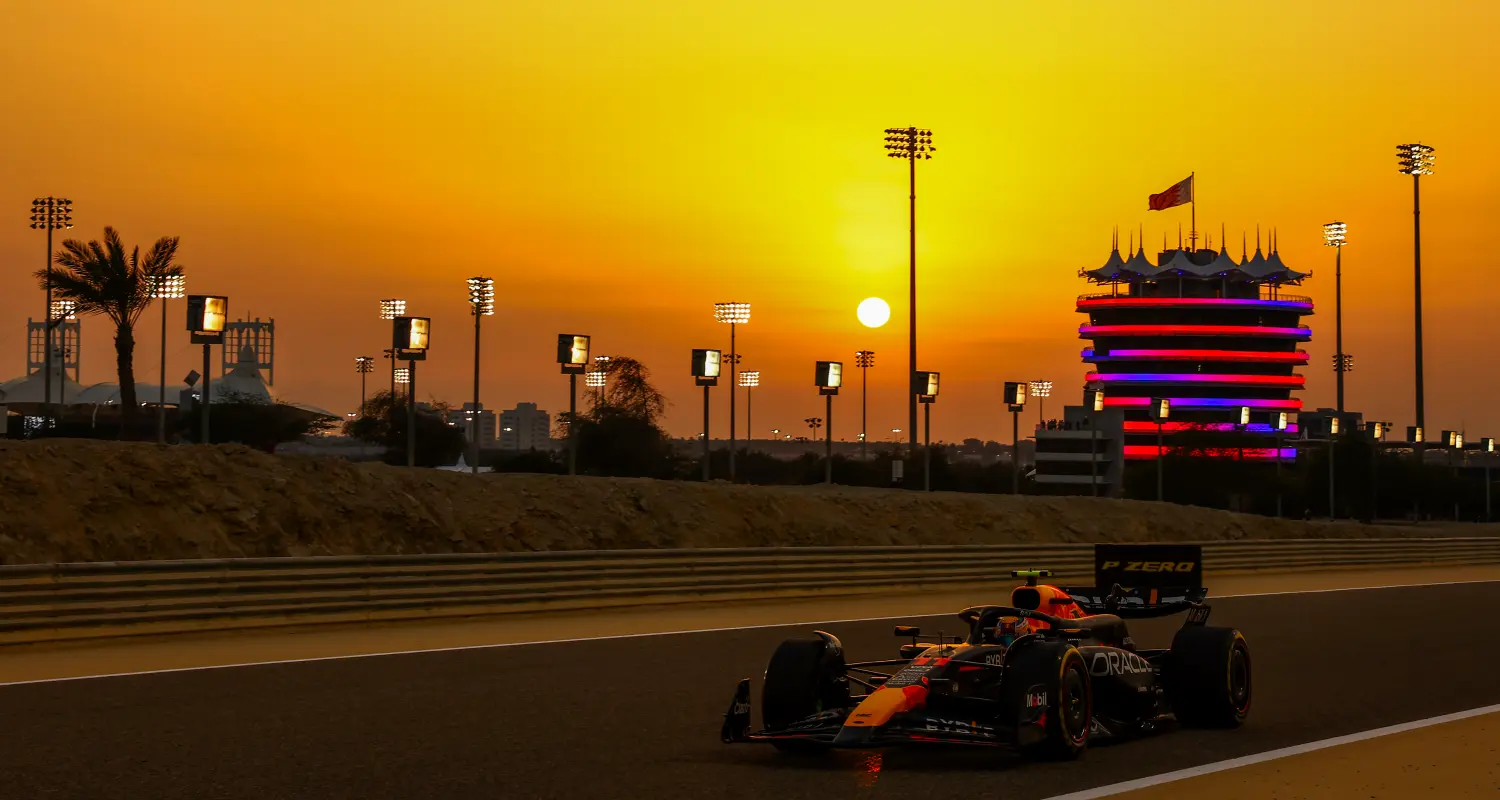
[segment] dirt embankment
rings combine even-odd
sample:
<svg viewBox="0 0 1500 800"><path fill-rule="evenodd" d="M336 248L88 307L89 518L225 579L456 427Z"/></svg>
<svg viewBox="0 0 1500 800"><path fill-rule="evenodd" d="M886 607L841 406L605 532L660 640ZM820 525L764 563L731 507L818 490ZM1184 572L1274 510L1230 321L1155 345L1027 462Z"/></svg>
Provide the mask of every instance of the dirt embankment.
<svg viewBox="0 0 1500 800"><path fill-rule="evenodd" d="M301 456L274 456L236 446L186 447L63 440L46 442L0 442L0 563L284 556L637 548L1111 541L1462 535L1500 535L1500 526L1411 527L1291 522L1182 506L1113 500L908 492L838 487L766 487L529 475L470 475Z"/></svg>

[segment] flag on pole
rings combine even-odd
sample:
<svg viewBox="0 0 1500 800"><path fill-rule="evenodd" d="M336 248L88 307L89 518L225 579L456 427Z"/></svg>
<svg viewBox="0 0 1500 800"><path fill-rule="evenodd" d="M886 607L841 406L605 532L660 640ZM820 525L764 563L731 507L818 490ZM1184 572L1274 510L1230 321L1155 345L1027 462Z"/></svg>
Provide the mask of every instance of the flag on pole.
<svg viewBox="0 0 1500 800"><path fill-rule="evenodd" d="M1150 195L1148 200L1149 210L1158 211L1193 202L1193 177L1191 176L1174 185L1162 193Z"/></svg>

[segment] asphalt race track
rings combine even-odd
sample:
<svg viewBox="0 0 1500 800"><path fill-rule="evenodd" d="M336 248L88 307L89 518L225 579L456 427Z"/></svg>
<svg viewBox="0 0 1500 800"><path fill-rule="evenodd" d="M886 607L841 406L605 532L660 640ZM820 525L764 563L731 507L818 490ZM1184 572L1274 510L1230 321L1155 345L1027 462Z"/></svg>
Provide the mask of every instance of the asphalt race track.
<svg viewBox="0 0 1500 800"><path fill-rule="evenodd" d="M716 738L735 680L759 675L776 642L803 630L779 628L525 646L0 686L0 798L444 798L574 797L579 798L694 797L791 798L955 796L1039 798L1295 744L1500 702L1500 643L1493 610L1500 605L1500 582L1237 598L1214 601L1213 623L1234 625L1247 633L1255 660L1256 699L1249 724L1237 731L1176 731L1157 738L1096 748L1072 764L1031 764L992 750L841 752L826 758L788 757L759 746L722 746ZM855 658L894 657L899 644L887 621L830 626ZM1173 618L1132 625L1141 646L1165 646L1178 623ZM924 628L961 629L956 617L920 618Z"/></svg>

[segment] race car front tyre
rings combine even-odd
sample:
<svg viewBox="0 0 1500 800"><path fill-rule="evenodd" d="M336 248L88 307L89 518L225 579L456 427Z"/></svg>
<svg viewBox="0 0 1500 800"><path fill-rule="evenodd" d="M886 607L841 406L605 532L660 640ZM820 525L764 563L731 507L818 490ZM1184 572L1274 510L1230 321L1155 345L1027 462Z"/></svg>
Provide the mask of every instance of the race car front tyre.
<svg viewBox="0 0 1500 800"><path fill-rule="evenodd" d="M1023 745L1023 751L1028 757L1041 760L1070 760L1079 757L1087 747L1092 725L1092 684L1086 663L1077 648L1064 642L1046 641L1026 644L1007 662L1003 698L1007 713L1019 715L1021 709L1039 702L1046 706L1042 715L1043 739ZM1045 687L1043 695L1038 698L1032 691L1037 686Z"/></svg>
<svg viewBox="0 0 1500 800"><path fill-rule="evenodd" d="M1176 633L1165 667L1164 678L1173 711L1181 723L1196 727L1232 728L1241 725L1248 715L1252 700L1251 659L1247 642L1238 630L1223 627L1189 626Z"/></svg>
<svg viewBox="0 0 1500 800"><path fill-rule="evenodd" d="M766 671L761 704L762 720L767 729L773 731L826 710L847 707L850 701L846 667L841 649L822 639L793 639L784 641L773 654ZM817 752L827 748L819 744L792 740L774 742L778 750L798 752Z"/></svg>

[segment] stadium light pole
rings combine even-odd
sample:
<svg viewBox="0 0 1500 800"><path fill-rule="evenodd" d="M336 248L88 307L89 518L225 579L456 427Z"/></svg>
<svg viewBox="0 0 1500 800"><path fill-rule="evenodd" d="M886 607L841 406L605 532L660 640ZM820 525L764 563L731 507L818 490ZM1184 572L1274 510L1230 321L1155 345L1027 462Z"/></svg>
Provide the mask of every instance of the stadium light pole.
<svg viewBox="0 0 1500 800"><path fill-rule="evenodd" d="M166 419L165 400L167 336L167 299L182 299L185 295L185 276L181 274L175 275L156 275L148 277L148 287L151 299L161 301L161 328L158 427L158 444L165 444Z"/></svg>
<svg viewBox="0 0 1500 800"><path fill-rule="evenodd" d="M1288 414L1284 412L1273 412L1272 425L1274 432L1275 460L1276 508L1276 517L1280 519L1283 515L1283 498L1281 481L1282 471L1282 457L1281 453L1283 438L1288 425Z"/></svg>
<svg viewBox="0 0 1500 800"><path fill-rule="evenodd" d="M748 371L737 374L737 384L746 390L747 420L747 445L753 443L753 413L752 397L753 389L759 386L759 371Z"/></svg>
<svg viewBox="0 0 1500 800"><path fill-rule="evenodd" d="M472 277L467 280L468 294L474 321L473 407L469 416L470 430L471 474L477 475L479 471L480 449L479 445L480 433L480 380L481 322L482 316L494 315L494 280L487 277Z"/></svg>
<svg viewBox="0 0 1500 800"><path fill-rule="evenodd" d="M1152 420L1156 423L1157 429L1157 498L1158 502L1164 502L1164 470L1165 454L1163 430L1165 421L1170 417L1170 400L1166 398L1151 398L1149 411Z"/></svg>
<svg viewBox="0 0 1500 800"><path fill-rule="evenodd" d="M1435 160L1433 147L1418 143L1397 145L1398 172L1413 176L1414 254L1414 301L1416 425L1425 430L1425 402L1423 336L1422 325L1423 318L1420 228L1420 176L1433 174ZM1419 461L1423 446L1419 444L1416 449Z"/></svg>
<svg viewBox="0 0 1500 800"><path fill-rule="evenodd" d="M842 362L826 361L818 361L815 365L815 381L821 395L825 396L825 416L826 420L825 441L825 484L832 484L832 469L833 397L837 395L842 384L843 366ZM816 434L817 425L810 422Z"/></svg>
<svg viewBox="0 0 1500 800"><path fill-rule="evenodd" d="M392 346L397 352L398 357L403 357L407 363L408 394L407 413L408 428L407 433L407 466L412 469L416 464L416 428L417 424L416 405L416 368L419 361L426 360L430 347L431 319L427 317L416 317L403 315L392 319Z"/></svg>
<svg viewBox="0 0 1500 800"><path fill-rule="evenodd" d="M1098 464L1098 433L1099 415L1104 409L1105 393L1103 389L1086 389L1084 395L1084 408L1089 414L1091 438L1090 460L1091 464L1091 495L1097 498L1098 492L1097 468Z"/></svg>
<svg viewBox="0 0 1500 800"><path fill-rule="evenodd" d="M1352 360L1344 353L1342 334L1342 299L1341 258L1342 250L1346 243L1346 223L1336 221L1328 223L1323 226L1325 245L1336 249L1335 295L1335 341L1336 352L1333 358L1333 364L1336 377L1336 410L1342 414L1345 409L1345 373L1352 364Z"/></svg>
<svg viewBox="0 0 1500 800"><path fill-rule="evenodd" d="M388 322L406 314L406 301L401 299L385 299L380 301L380 319ZM396 375L398 361L396 348L385 349L385 353L391 362L391 378L390 391L393 405L395 401L397 380Z"/></svg>
<svg viewBox="0 0 1500 800"><path fill-rule="evenodd" d="M884 145L888 157L909 160L909 362L907 371L909 383L907 395L909 408L908 428L911 448L914 453L917 446L917 389L915 385L917 356L917 321L915 237L915 168L918 160L930 160L935 149L932 143L933 131L914 127L885 129Z"/></svg>
<svg viewBox="0 0 1500 800"><path fill-rule="evenodd" d="M51 371L53 354L52 287L52 253L53 229L71 229L71 199L47 196L33 199L29 226L33 229L44 229L46 233L46 248L44 270L45 302L44 351L43 355L44 371L44 413L51 419Z"/></svg>
<svg viewBox="0 0 1500 800"><path fill-rule="evenodd" d="M1337 440L1341 429L1341 420L1339 416L1330 417L1329 424L1328 455L1329 467L1329 520L1336 519L1335 453Z"/></svg>
<svg viewBox="0 0 1500 800"><path fill-rule="evenodd" d="M856 351L856 365L861 371L862 384L861 389L861 423L860 446L860 458L863 463L867 457L867 393L868 382L867 375L868 369L874 366L875 351L865 350Z"/></svg>
<svg viewBox="0 0 1500 800"><path fill-rule="evenodd" d="M739 356L736 346L736 328L738 324L747 323L750 318L750 304L745 302L723 302L715 304L714 314L715 320L730 325L731 341L727 359L731 366L730 391L729 477L731 482L736 481L736 464L735 460L736 438L736 423L735 390L737 382L737 367Z"/></svg>
<svg viewBox="0 0 1500 800"><path fill-rule="evenodd" d="M361 395L360 412L359 416L363 416L363 410L367 397L367 375L373 371L374 358L370 356L359 356L355 358L356 364L356 372L360 375L361 389Z"/></svg>
<svg viewBox="0 0 1500 800"><path fill-rule="evenodd" d="M51 311L49 319L49 325L56 325L76 320L77 302L70 300L54 300L51 305ZM59 339L59 345L56 349L61 359L59 366L58 384L59 394L58 401L60 406L66 404L65 390L66 366L69 353L65 335ZM47 375L47 382L50 386L51 375Z"/></svg>
<svg viewBox="0 0 1500 800"><path fill-rule="evenodd" d="M1484 466L1485 486L1485 522L1493 521L1491 497L1492 493L1491 464L1495 450L1495 438L1487 437L1480 440L1480 450L1483 454L1482 457Z"/></svg>
<svg viewBox="0 0 1500 800"><path fill-rule="evenodd" d="M718 384L723 357L722 351L714 349L693 349L692 354L692 372L696 385L703 387L703 417L702 440L703 444L702 467L702 480L707 483L711 478L710 400L710 389Z"/></svg>
<svg viewBox="0 0 1500 800"><path fill-rule="evenodd" d="M1037 398L1038 402L1039 416L1039 423L1045 424L1044 405L1045 398L1049 397L1053 386L1052 382L1048 380L1034 380L1029 382L1030 396Z"/></svg>
<svg viewBox="0 0 1500 800"><path fill-rule="evenodd" d="M1024 407L1027 398L1029 382L1005 382L1003 389L1005 403L1012 415L1013 427L1012 462L1012 494L1019 495L1020 456L1019 439L1019 416Z"/></svg>

